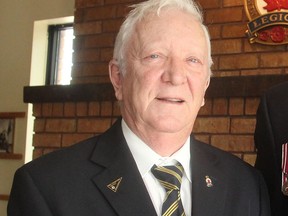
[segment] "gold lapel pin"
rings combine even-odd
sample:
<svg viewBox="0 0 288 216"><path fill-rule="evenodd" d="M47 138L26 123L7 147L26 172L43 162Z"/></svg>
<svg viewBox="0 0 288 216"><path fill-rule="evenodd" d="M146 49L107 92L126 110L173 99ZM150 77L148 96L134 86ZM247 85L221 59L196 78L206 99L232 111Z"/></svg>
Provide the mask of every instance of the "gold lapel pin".
<svg viewBox="0 0 288 216"><path fill-rule="evenodd" d="M122 179L122 177L120 177L120 178L107 185L108 188L114 192L117 192L118 189Z"/></svg>
<svg viewBox="0 0 288 216"><path fill-rule="evenodd" d="M205 176L205 179L207 187L213 187L213 184L211 178L209 176Z"/></svg>

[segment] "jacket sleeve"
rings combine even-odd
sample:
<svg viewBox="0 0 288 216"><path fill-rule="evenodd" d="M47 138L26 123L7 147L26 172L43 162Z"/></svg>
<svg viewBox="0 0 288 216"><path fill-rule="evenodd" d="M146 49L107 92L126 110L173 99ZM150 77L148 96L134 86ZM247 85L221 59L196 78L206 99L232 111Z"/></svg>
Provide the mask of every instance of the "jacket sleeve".
<svg viewBox="0 0 288 216"><path fill-rule="evenodd" d="M268 193L267 189L266 184L261 174L259 174L260 188L260 216L270 216L271 214L270 202Z"/></svg>
<svg viewBox="0 0 288 216"><path fill-rule="evenodd" d="M29 173L24 168L20 168L20 169L16 171L14 178L7 209L7 215L10 216L51 216L53 215L50 208L47 203L43 196L41 195L41 191L38 189Z"/></svg>
<svg viewBox="0 0 288 216"><path fill-rule="evenodd" d="M277 167L275 163L275 141L269 114L269 110L267 104L267 99L265 94L261 99L259 107L257 113L257 120L255 132L254 136L255 144L257 151L257 156L255 166L263 175L268 188L269 194L275 186L274 184L275 180L275 167Z"/></svg>

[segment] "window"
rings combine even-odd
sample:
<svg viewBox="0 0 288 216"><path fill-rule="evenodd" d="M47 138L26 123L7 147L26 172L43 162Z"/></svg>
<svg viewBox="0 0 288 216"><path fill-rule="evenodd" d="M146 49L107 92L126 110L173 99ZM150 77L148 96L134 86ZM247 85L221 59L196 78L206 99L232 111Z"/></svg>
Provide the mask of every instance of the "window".
<svg viewBox="0 0 288 216"><path fill-rule="evenodd" d="M73 32L73 24L48 25L48 52L47 57L46 80L46 85L65 85L70 84L71 78L72 61L73 45L73 41L74 37Z"/></svg>

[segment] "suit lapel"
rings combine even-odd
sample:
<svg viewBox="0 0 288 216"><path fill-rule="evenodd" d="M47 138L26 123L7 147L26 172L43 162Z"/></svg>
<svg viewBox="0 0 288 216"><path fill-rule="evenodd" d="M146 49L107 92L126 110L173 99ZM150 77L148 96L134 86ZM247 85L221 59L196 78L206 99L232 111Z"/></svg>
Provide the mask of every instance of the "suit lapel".
<svg viewBox="0 0 288 216"><path fill-rule="evenodd" d="M213 154L208 146L193 139L191 139L191 146L192 168L192 215L195 216L203 215L208 216L222 216L225 203L225 196L227 188L225 182L225 177L221 176L224 174L218 169L217 164L218 160L216 156Z"/></svg>
<svg viewBox="0 0 288 216"><path fill-rule="evenodd" d="M118 215L129 216L151 216L156 215L152 202L139 172L136 164L123 136L121 128L120 119L114 126L101 136L91 158L92 161L103 167L103 171L94 176L93 181L98 188L103 194L107 200L117 213Z"/></svg>

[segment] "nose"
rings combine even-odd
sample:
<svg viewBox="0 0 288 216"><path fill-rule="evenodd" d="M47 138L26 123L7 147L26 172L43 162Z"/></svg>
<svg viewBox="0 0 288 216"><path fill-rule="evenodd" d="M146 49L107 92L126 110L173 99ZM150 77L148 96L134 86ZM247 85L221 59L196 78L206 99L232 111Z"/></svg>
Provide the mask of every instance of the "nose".
<svg viewBox="0 0 288 216"><path fill-rule="evenodd" d="M179 85L184 84L187 80L187 73L184 66L184 61L181 61L181 59L173 58L171 58L166 62L163 75L162 76L162 80L167 83L171 83L173 85Z"/></svg>

